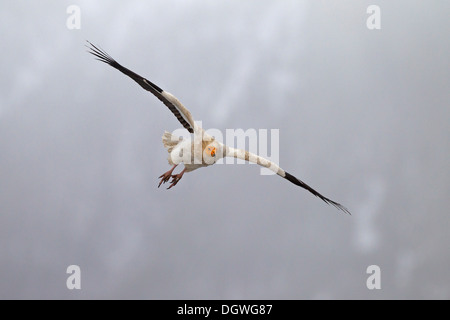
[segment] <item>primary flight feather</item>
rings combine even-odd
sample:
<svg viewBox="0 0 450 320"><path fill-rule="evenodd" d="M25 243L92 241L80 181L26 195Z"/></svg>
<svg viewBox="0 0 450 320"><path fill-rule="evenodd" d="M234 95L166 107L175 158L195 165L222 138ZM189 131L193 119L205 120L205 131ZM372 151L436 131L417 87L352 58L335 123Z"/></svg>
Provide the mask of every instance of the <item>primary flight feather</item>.
<svg viewBox="0 0 450 320"><path fill-rule="evenodd" d="M160 176L160 181L158 187L167 182L171 179L169 189L175 186L183 176L185 172L189 172L199 168L208 166L213 164L218 160L225 157L232 157L237 158L258 164L271 170L280 176L293 183L305 189L328 204L333 206L340 210L350 214L349 210L340 204L324 196L302 181L285 171L276 164L264 158L245 150L232 148L225 145L219 142L213 137L209 135L200 127L196 124L190 112L176 97L164 90L145 78L122 66L104 51L88 41L90 47L88 52L95 56L97 60L101 61L120 71L134 80L144 89L149 91L168 107L185 129L194 134L194 141L186 140L173 136L170 132L165 132L162 137L163 143L169 154L168 160L172 167L171 169ZM184 163L184 169L178 174L173 174L174 168L181 163Z"/></svg>

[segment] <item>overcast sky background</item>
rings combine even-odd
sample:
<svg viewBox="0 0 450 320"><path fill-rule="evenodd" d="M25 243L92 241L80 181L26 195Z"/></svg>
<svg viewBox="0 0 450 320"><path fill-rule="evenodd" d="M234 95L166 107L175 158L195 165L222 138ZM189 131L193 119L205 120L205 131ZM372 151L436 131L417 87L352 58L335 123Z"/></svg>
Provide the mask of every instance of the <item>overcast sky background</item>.
<svg viewBox="0 0 450 320"><path fill-rule="evenodd" d="M243 299L450 298L450 156L449 1L126 1L5 1L0 3L1 66L0 89L0 298L42 298ZM86 54L85 39L104 48L117 61L177 96L206 128L280 129L280 165L325 195L347 206L354 215L348 216L278 176L262 176L255 165L219 165L189 173L170 191L157 187L157 177L170 168L160 139L164 130L174 131L180 125L166 107L126 76ZM66 289L66 267L73 264L81 266L81 291ZM381 267L381 290L368 291L366 267L375 264ZM367 8L372 3L381 7L381 30L366 29ZM81 30L67 30L67 5L81 6Z"/></svg>

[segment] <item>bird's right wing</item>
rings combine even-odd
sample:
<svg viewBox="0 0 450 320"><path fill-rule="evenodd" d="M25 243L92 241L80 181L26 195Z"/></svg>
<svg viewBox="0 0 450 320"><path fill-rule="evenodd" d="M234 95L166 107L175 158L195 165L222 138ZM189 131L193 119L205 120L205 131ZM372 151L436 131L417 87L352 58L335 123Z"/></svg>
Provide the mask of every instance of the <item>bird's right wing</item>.
<svg viewBox="0 0 450 320"><path fill-rule="evenodd" d="M190 112L177 98L168 92L166 92L150 81L143 77L124 67L114 60L111 56L88 41L87 41L90 45L88 52L95 56L97 60L104 62L128 76L138 83L145 90L149 91L165 104L183 126L185 128L191 133L193 133L198 129Z"/></svg>

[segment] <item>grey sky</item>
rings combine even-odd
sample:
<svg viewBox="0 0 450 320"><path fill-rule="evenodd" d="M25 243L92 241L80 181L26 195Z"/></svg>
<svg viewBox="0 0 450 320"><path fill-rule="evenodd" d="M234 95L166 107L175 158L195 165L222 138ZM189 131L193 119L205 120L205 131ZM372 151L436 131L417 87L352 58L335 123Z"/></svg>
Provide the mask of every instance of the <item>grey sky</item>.
<svg viewBox="0 0 450 320"><path fill-rule="evenodd" d="M7 1L0 3L1 56L0 103L0 298L189 298L193 299L408 298L450 298L449 206L450 178L449 41L449 1L375 1L381 7L381 30L366 29L367 8L373 1L81 1ZM280 166L351 210L349 217L278 176L261 176L256 165L219 165L189 173L170 191L157 187L159 175L170 168L160 139L164 130L174 131L180 125L166 107L126 76L86 54L85 39L103 48L117 61L177 96L206 128L280 129ZM73 263L82 267L82 290L70 292L66 287L66 268ZM366 268L374 263L382 268L382 290L369 291L366 287ZM66 7L74 3L81 8L81 30L66 29Z"/></svg>

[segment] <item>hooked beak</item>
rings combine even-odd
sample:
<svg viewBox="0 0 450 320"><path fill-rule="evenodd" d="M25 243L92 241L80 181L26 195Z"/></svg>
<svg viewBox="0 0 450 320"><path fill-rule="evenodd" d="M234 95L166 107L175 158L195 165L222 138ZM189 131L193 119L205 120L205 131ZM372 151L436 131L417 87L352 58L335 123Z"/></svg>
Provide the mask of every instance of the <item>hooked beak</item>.
<svg viewBox="0 0 450 320"><path fill-rule="evenodd" d="M215 157L216 152L216 148L213 147L211 151L211 156L214 157Z"/></svg>

